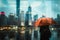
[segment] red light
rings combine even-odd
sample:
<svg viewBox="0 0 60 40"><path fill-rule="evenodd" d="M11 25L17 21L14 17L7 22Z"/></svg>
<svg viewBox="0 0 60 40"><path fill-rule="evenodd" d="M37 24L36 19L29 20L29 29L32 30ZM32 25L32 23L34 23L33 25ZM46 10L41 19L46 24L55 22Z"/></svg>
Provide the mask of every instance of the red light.
<svg viewBox="0 0 60 40"><path fill-rule="evenodd" d="M0 15L5 15L5 12L0 12Z"/></svg>

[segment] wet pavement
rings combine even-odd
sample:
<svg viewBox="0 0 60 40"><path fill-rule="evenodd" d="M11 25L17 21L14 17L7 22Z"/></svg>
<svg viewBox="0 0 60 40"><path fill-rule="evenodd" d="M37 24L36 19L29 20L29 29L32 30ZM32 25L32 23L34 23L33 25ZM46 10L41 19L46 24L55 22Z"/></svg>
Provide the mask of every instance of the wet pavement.
<svg viewBox="0 0 60 40"><path fill-rule="evenodd" d="M14 35L12 35L13 37L9 37L9 35L11 35L11 34L8 35L6 31L5 33L4 32L0 33L0 35L1 35L0 37L0 40L2 39L2 40L40 40L40 33L39 30L34 30L34 28L30 34L29 31L27 31L24 34L20 34L20 33L16 32L13 33ZM50 40L60 40L60 33L57 31L56 30L51 30L51 33L52 34ZM4 33L5 34L4 37L1 34ZM0 31L1 32L1 31ZM6 33L6 34L5 33ZM2 37L1 36L2 36ZM2 39L3 38L3 39Z"/></svg>

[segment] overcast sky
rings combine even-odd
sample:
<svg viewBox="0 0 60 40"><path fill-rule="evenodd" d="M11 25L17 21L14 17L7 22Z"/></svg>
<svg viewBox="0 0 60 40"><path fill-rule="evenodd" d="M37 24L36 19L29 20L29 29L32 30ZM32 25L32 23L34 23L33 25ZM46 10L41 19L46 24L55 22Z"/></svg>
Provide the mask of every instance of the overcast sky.
<svg viewBox="0 0 60 40"><path fill-rule="evenodd" d="M27 10L29 5L32 7L32 15L38 14L39 18L40 17L43 15L45 15L47 17L51 17L56 18L57 14L60 14L60 1L58 0L52 0L54 1L47 0L49 1L43 0L38 1L40 0L22 0L24 1L21 0L20 3L20 10L25 12L25 14ZM0 0L0 11L5 11L7 16L8 15L10 14L8 13L15 13L16 15L16 0Z"/></svg>

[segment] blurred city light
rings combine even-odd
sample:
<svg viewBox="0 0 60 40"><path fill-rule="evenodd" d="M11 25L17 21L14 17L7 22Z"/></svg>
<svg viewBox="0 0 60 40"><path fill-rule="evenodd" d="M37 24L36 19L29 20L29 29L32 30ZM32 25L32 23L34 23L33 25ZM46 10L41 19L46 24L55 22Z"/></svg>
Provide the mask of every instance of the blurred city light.
<svg viewBox="0 0 60 40"><path fill-rule="evenodd" d="M21 21L21 26L25 26L23 21L22 23Z"/></svg>

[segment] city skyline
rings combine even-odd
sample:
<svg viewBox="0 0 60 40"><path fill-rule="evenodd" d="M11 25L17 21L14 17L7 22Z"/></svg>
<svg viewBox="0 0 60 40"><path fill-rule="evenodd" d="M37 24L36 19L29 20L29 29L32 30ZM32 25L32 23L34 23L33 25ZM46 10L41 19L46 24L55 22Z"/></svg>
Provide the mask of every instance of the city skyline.
<svg viewBox="0 0 60 40"><path fill-rule="evenodd" d="M35 1L34 0L33 1L32 0L30 1L30 0L27 0L25 1L23 0L23 1L20 1L20 11L24 11L25 14L27 11L29 6L31 6L32 9L32 15L34 16L35 15L38 14L39 19L42 15L45 15L46 17L53 17L53 18L56 18L57 17L57 14L60 14L60 12L58 12L58 11L60 11L60 9L59 9L60 6L59 6L59 3L58 2L55 2L56 0L55 1ZM0 0L1 6L0 6L1 9L0 9L0 11L5 11L6 12L6 15L9 15L9 13L15 13L16 14L16 0L10 0L8 1L8 0L5 1L4 0ZM54 6L52 7L52 5ZM56 10L54 10L55 8ZM54 2L52 3L52 2ZM4 8L2 9L2 8ZM3 9L5 9L3 10ZM57 10L57 12L56 11ZM7 2L7 3L6 3ZM5 4L4 3L5 3ZM57 8L58 7L58 8ZM56 8L57 8L57 9ZM59 9L59 10L58 9Z"/></svg>

